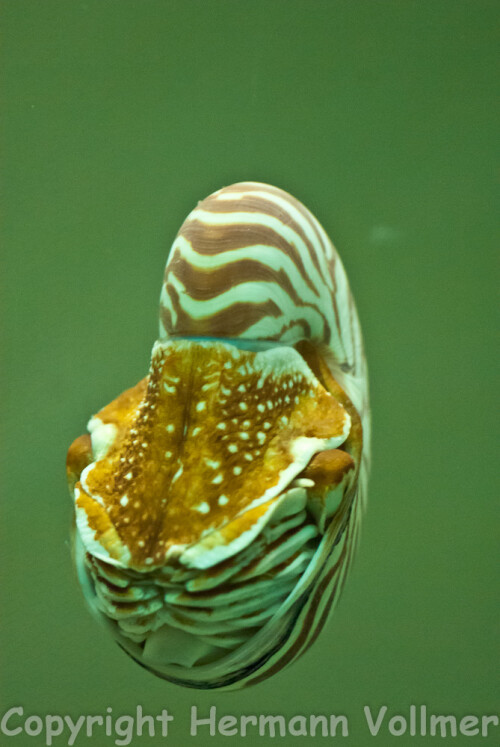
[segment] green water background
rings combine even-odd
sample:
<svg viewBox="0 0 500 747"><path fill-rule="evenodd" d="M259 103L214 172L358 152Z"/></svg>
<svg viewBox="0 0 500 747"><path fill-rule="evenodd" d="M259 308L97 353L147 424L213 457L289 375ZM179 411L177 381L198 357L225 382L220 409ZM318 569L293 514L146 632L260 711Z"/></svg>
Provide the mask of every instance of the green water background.
<svg viewBox="0 0 500 747"><path fill-rule="evenodd" d="M390 713L407 713L410 704L425 704L436 713L494 713L498 694L498 612L494 474L498 461L494 343L497 252L495 130L498 3L481 0L257 0L251 3L226 0L88 0L84 2L2 0L4 198L2 295L4 304L1 547L1 709L22 704L26 714L134 713L137 703L154 715L165 706L176 716L168 739L135 739L133 745L328 743L319 737L288 739L222 737L188 739L189 707L217 705L219 714L348 714L351 736L335 742L356 746L414 743L407 737L369 736L361 708L388 704ZM349 274L363 324L370 369L374 433L370 502L357 561L338 609L314 648L289 670L244 693L206 693L181 689L148 675L118 650L88 615L73 576L68 541L71 508L64 477L65 450L91 414L145 374L157 327L157 304L167 250L187 211L213 190L239 180L263 180L290 191L312 209L335 241ZM42 737L7 740L14 746L44 744ZM114 741L102 736L75 742L105 747ZM497 742L458 736L453 745ZM415 744L445 742L421 738Z"/></svg>

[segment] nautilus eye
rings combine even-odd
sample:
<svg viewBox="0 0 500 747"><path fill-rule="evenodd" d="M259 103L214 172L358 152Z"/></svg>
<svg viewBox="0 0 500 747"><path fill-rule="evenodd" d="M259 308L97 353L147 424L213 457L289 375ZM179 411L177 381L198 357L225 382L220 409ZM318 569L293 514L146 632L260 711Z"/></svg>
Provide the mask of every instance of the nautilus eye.
<svg viewBox="0 0 500 747"><path fill-rule="evenodd" d="M354 552L365 495L368 464L369 417L366 370L358 318L342 263L321 225L300 202L276 187L247 181L219 190L197 205L183 223L169 254L160 301L160 336L153 349L148 375L89 419L88 433L74 441L68 453L67 472L75 509L74 554L78 576L88 604L128 654L155 674L176 683L197 688L234 687L259 682L293 661L315 640L339 594Z"/></svg>

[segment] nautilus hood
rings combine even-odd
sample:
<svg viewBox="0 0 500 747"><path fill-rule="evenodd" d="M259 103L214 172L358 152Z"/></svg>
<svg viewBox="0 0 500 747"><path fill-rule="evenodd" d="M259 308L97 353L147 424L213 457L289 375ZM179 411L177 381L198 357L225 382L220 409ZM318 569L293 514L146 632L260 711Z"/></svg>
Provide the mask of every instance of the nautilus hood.
<svg viewBox="0 0 500 747"><path fill-rule="evenodd" d="M108 626L123 649L152 672L180 684L201 687L237 686L267 677L301 653L316 636L338 594L354 547L367 469L368 416L365 367L357 318L342 265L321 226L301 204L279 189L246 182L215 193L189 214L175 241L167 264L160 308L160 340L154 344L148 376L90 418L89 434L76 439L68 454L68 477L75 508L74 556L81 585L92 611Z"/></svg>
<svg viewBox="0 0 500 747"><path fill-rule="evenodd" d="M150 375L130 398L131 408L124 414L122 405L108 406L90 422L91 435L100 443L102 431L115 433L104 455L85 469L76 490L76 522L87 551L102 560L139 571L161 567L173 557L188 567L207 568L227 559L250 544L290 483L307 465L315 453L339 447L348 437L351 419L345 409L319 383L301 357L293 348L280 348L259 353L243 352L227 344L171 341L154 345Z"/></svg>

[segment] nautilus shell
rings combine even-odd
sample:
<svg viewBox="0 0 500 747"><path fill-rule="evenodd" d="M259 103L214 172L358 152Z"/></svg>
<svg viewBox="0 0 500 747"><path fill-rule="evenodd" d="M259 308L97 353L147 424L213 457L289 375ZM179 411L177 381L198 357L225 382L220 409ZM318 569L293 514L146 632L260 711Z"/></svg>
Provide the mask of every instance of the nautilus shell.
<svg viewBox="0 0 500 747"><path fill-rule="evenodd" d="M178 684L201 688L236 687L261 681L297 658L316 638L337 599L352 558L365 499L368 464L369 418L366 368L357 313L341 261L321 225L301 203L281 189L249 181L221 189L199 203L183 223L169 254L160 301L160 335L153 347L149 375L90 418L87 434L74 441L68 453L68 478L75 509L74 560L87 603L126 652L149 671Z"/></svg>

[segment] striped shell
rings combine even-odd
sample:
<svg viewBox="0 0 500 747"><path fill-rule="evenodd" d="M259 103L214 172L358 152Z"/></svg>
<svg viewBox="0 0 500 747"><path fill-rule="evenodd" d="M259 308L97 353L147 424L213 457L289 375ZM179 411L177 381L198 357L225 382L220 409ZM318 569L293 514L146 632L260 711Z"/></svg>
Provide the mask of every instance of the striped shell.
<svg viewBox="0 0 500 747"><path fill-rule="evenodd" d="M178 684L199 688L238 687L264 680L298 657L315 640L339 594L353 554L365 496L368 467L369 418L366 371L360 327L344 269L334 247L315 217L291 195L269 185L247 182L219 190L197 205L182 225L169 254L160 301L160 336L153 348L149 374L90 419L87 434L75 440L68 453L68 477L75 508L74 555L79 579L90 607L128 654L153 673Z"/></svg>

